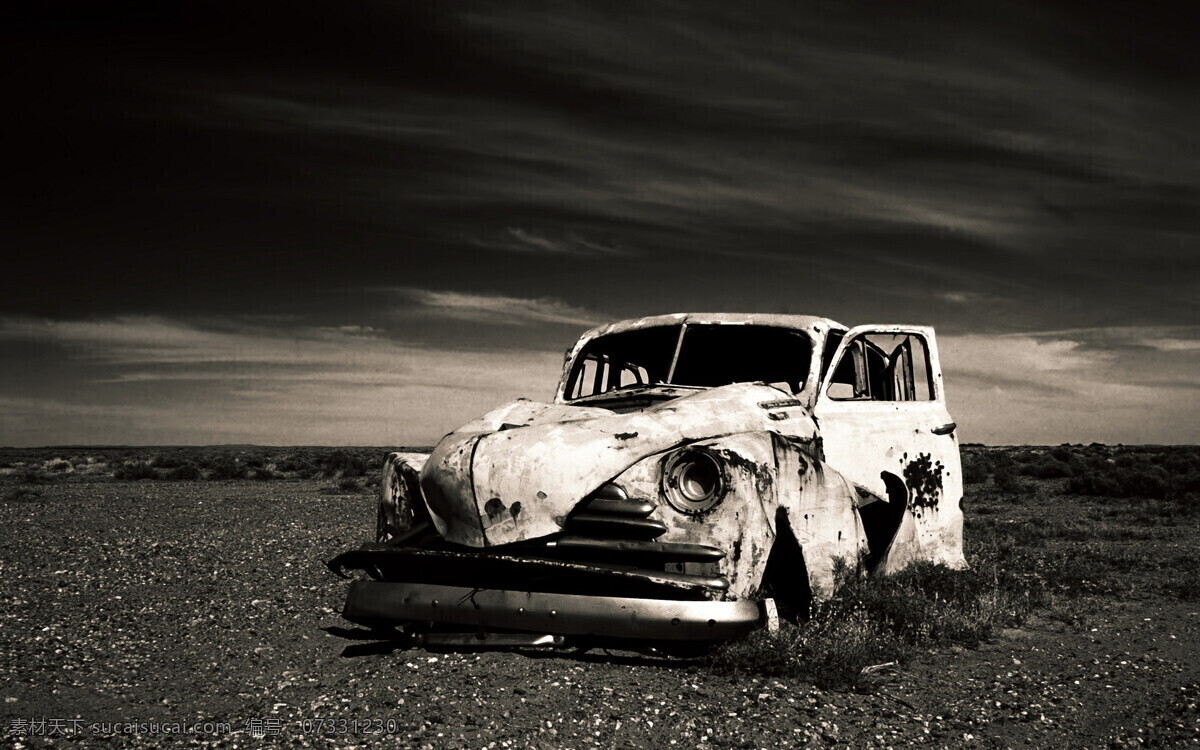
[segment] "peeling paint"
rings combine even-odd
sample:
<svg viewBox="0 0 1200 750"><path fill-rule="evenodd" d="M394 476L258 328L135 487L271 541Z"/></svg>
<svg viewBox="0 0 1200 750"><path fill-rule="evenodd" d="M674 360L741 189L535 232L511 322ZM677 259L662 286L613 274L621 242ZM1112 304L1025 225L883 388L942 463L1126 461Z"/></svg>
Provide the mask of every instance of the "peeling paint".
<svg viewBox="0 0 1200 750"><path fill-rule="evenodd" d="M488 526L501 521L506 510L504 503L498 498L493 498L488 500L484 507L487 516Z"/></svg>
<svg viewBox="0 0 1200 750"><path fill-rule="evenodd" d="M906 464L903 469L904 480L909 494L908 500L910 507L936 510L942 493L944 467L940 460L935 462L930 453L922 453L914 460Z"/></svg>

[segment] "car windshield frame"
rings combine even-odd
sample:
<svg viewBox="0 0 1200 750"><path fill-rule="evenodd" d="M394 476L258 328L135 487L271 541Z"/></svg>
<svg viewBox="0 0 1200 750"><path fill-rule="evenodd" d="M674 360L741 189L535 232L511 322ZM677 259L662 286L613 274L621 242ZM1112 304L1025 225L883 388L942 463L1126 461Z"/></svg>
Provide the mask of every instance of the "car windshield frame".
<svg viewBox="0 0 1200 750"><path fill-rule="evenodd" d="M818 354L815 349L817 342L808 330L772 325L685 322L629 330L597 337L586 342L576 353L562 389L563 402L577 402L657 395L673 398L682 392L706 389L741 382L764 382L775 385L795 395L803 392L813 379L812 364ZM790 378L767 376L782 375L782 371L762 371L763 377L736 377L731 374L744 365L731 360L695 359L695 351L726 349L731 341L719 341L725 337L746 338L748 350L753 345L794 343L797 339L804 344L793 351L803 351L803 357L790 366L784 365ZM658 338L645 361L631 363L629 356L630 343L637 338ZM586 393L580 382L591 380L592 391ZM621 336L621 345L605 347ZM718 341L705 343L703 339L710 337ZM706 382L674 382L680 379ZM620 382L627 377L633 382ZM618 366L614 375L612 364ZM682 379L680 364L684 365Z"/></svg>

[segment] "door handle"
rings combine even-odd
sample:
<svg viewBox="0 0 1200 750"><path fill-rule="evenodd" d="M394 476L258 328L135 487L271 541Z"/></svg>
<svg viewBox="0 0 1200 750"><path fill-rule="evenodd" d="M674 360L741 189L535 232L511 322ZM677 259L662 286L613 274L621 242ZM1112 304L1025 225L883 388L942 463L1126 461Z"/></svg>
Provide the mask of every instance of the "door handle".
<svg viewBox="0 0 1200 750"><path fill-rule="evenodd" d="M953 432L956 428L956 423L952 422L931 429L931 432L936 435L947 435Z"/></svg>

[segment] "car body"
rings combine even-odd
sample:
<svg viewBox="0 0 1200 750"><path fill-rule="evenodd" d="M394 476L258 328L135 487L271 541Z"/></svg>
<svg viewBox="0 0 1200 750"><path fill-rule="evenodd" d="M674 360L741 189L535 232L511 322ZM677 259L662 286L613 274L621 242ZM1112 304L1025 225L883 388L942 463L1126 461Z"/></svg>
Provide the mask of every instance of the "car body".
<svg viewBox="0 0 1200 750"><path fill-rule="evenodd" d="M866 325L849 329L829 319L801 315L688 313L621 321L586 332L566 355L562 377L552 404L518 399L446 435L430 454L392 453L385 463L376 542L330 561L336 570L359 569L370 575L353 583L342 615L368 625L400 625L430 642L562 643L717 641L736 637L763 623L762 600L788 604L793 612L833 591L838 560L884 575L919 559L962 568L962 482L955 425L948 414L933 329L924 326Z"/></svg>

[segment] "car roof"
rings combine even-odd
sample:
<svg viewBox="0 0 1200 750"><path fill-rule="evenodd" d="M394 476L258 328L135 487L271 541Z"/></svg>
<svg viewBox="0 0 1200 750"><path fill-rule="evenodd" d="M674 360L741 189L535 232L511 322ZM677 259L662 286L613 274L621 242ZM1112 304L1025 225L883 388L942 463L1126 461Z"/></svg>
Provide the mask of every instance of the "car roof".
<svg viewBox="0 0 1200 750"><path fill-rule="evenodd" d="M659 315L618 321L591 329L581 336L581 340L637 329L667 325L694 324L717 325L751 325L775 327L821 332L832 330L846 330L846 326L830 319L817 316L763 313L712 313L694 312Z"/></svg>

